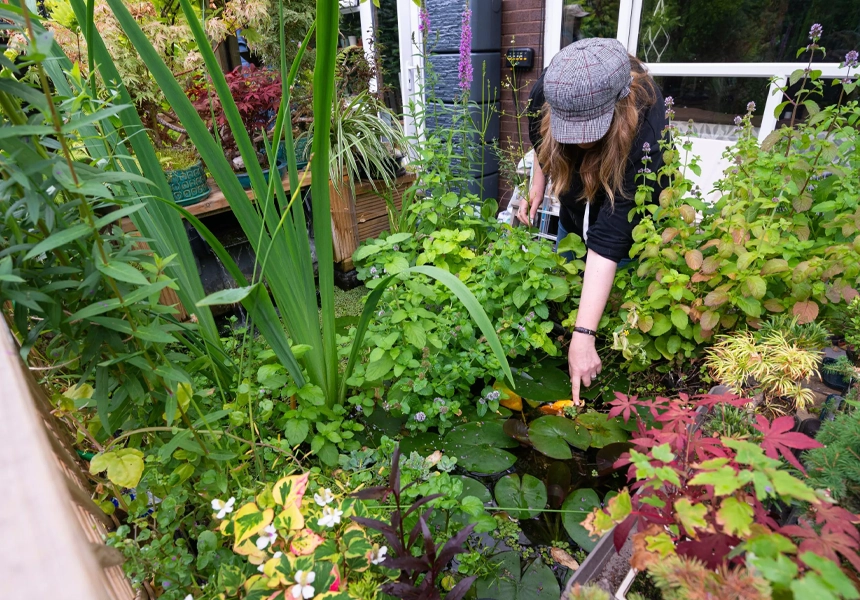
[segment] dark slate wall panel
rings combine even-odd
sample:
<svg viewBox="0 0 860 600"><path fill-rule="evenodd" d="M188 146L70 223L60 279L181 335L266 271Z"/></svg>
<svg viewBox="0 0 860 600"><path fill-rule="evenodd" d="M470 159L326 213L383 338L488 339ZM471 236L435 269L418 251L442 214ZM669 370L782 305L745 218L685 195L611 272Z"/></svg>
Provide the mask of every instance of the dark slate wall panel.
<svg viewBox="0 0 860 600"><path fill-rule="evenodd" d="M430 22L430 34L426 39L429 49L434 52L444 53L449 52L458 53L461 36L461 16L465 5L464 0L425 0ZM501 45L502 0L471 0L472 52L500 51Z"/></svg>
<svg viewBox="0 0 860 600"><path fill-rule="evenodd" d="M483 112L481 106L476 105L470 106L473 122L481 128L482 119L486 119L489 114L489 122L484 137L484 142L488 143L498 140L500 135L500 104L496 103L492 105L483 105ZM426 123L427 129L434 130L438 128L449 129L453 127L453 111L459 111L463 109L458 105L435 103L427 108ZM471 136L473 143L478 143L480 136L477 132Z"/></svg>
<svg viewBox="0 0 860 600"><path fill-rule="evenodd" d="M473 68L473 78L470 91L470 100L477 103L498 101L500 88L501 66L501 55L499 51L492 53L475 53L470 56ZM432 66L436 81L433 92L436 98L445 102L454 102L458 96L462 93L459 86L459 56L455 54L440 55L436 54L427 58Z"/></svg>

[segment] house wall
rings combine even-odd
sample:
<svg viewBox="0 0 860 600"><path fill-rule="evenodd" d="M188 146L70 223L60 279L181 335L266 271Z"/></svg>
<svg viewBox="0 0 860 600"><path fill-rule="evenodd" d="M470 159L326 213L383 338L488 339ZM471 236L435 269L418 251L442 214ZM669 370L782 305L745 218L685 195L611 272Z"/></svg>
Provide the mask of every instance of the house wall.
<svg viewBox="0 0 860 600"><path fill-rule="evenodd" d="M516 87L521 88L518 95L519 113L526 112L529 92L535 80L539 77L543 60L543 40L545 5L545 0L502 0L502 57L510 47L529 47L535 50L534 67L528 72L518 72L516 76ZM504 82L509 78L514 80L512 71L503 59L502 64L502 75L501 106L502 112L500 128L501 132L500 142L503 146L511 143L518 145L521 136L524 147L529 150L527 121L523 116L521 120L518 134L517 120L514 116L517 112L517 105L512 90ZM511 196L511 187L502 174L499 185L499 200L500 208L505 209Z"/></svg>

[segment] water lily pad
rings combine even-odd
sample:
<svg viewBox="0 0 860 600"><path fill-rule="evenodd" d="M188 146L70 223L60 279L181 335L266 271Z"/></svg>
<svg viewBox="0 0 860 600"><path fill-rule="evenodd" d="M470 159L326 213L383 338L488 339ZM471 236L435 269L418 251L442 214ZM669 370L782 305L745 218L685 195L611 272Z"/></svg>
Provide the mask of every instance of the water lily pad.
<svg viewBox="0 0 860 600"><path fill-rule="evenodd" d="M515 473L501 478L496 484L494 491L497 504L508 511L514 517L520 519L532 518L540 514L546 506L547 500L547 489L543 482L535 477L525 474L521 477Z"/></svg>
<svg viewBox="0 0 860 600"><path fill-rule="evenodd" d="M493 558L493 562L498 565L497 569L491 574L477 581L476 588L478 598L491 598L495 600L558 600L561 593L559 585L551 569L538 559L531 563L523 574L521 570L520 559L517 552L510 551L499 554Z"/></svg>
<svg viewBox="0 0 860 600"><path fill-rule="evenodd" d="M530 368L527 373L521 370L517 370L514 377L514 381L516 385L516 391L522 398L539 402L552 402L557 400L570 399L571 395L570 377L566 370L558 369L558 361L545 361L541 366Z"/></svg>
<svg viewBox="0 0 860 600"><path fill-rule="evenodd" d="M530 443L528 435L528 425L521 420L516 418L506 419L503 425L503 428L506 434L512 438L522 443L526 444Z"/></svg>
<svg viewBox="0 0 860 600"><path fill-rule="evenodd" d="M495 473L503 471L511 467L516 461L516 456L502 449L517 447L519 443L505 434L502 422L497 420L472 422L455 427L449 431L442 442L441 447L447 454L457 457L458 465L470 471L480 473Z"/></svg>
<svg viewBox="0 0 860 600"><path fill-rule="evenodd" d="M575 543L587 552L592 552L598 540L590 538L589 534L581 524L592 510L600 506L600 500L596 492L590 488L582 488L571 493L562 505L562 510L571 511L562 513L562 520L565 528Z"/></svg>
<svg viewBox="0 0 860 600"><path fill-rule="evenodd" d="M537 450L550 457L562 460L570 459L572 455L568 443L584 451L589 447L590 437L588 430L583 426L569 419L559 416L543 416L532 422L529 428L529 439Z"/></svg>
<svg viewBox="0 0 860 600"><path fill-rule="evenodd" d="M407 456L413 452L417 452L423 456L427 456L442 448L442 444L438 434L427 432L419 432L405 437L401 440L400 445L401 452Z"/></svg>
<svg viewBox="0 0 860 600"><path fill-rule="evenodd" d="M587 429L591 435L590 444L592 447L601 448L609 444L617 442L622 442L628 440L628 433L620 426L622 424L618 418L608 419L606 414L590 411L576 416L576 422Z"/></svg>
<svg viewBox="0 0 860 600"><path fill-rule="evenodd" d="M455 476L455 478L460 479L463 484L463 490L459 497L461 499L468 496L472 496L478 498L483 503L487 503L492 501L492 496L486 486L472 477L464 476Z"/></svg>

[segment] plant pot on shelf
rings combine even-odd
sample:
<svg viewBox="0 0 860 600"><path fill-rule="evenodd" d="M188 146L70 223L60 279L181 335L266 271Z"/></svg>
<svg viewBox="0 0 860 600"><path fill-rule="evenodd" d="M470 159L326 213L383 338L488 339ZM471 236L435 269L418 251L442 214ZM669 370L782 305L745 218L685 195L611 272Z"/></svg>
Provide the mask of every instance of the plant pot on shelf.
<svg viewBox="0 0 860 600"><path fill-rule="evenodd" d="M211 194L211 190L208 185L205 170L201 161L199 161L195 164L185 169L170 170L164 171L173 194L174 201L181 206L187 206L195 204L205 199Z"/></svg>
<svg viewBox="0 0 860 600"><path fill-rule="evenodd" d="M827 366L836 363L836 359L829 357L825 357L823 360L823 367L821 371L821 379L827 386L840 392L845 393L851 385L852 381L851 379L847 379L840 374L827 372Z"/></svg>
<svg viewBox="0 0 860 600"><path fill-rule="evenodd" d="M243 188L247 190L251 188L250 178L247 172L237 173L238 179ZM287 162L279 160L277 164L277 170L281 178L285 177L287 170ZM270 169L263 169L263 172L266 183L268 183Z"/></svg>

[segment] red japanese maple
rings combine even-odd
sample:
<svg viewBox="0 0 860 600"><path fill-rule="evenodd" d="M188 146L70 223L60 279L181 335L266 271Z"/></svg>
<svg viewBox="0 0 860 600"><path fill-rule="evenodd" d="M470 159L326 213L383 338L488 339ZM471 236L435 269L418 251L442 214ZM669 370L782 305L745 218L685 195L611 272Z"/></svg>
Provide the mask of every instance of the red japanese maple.
<svg viewBox="0 0 860 600"><path fill-rule="evenodd" d="M790 416L784 416L776 419L771 423L761 415L757 415L754 427L762 433L761 445L767 456L778 460L780 455L793 466L805 474L805 470L793 453L792 449L802 450L822 447L822 444L800 433L790 431L795 427L794 419Z"/></svg>

